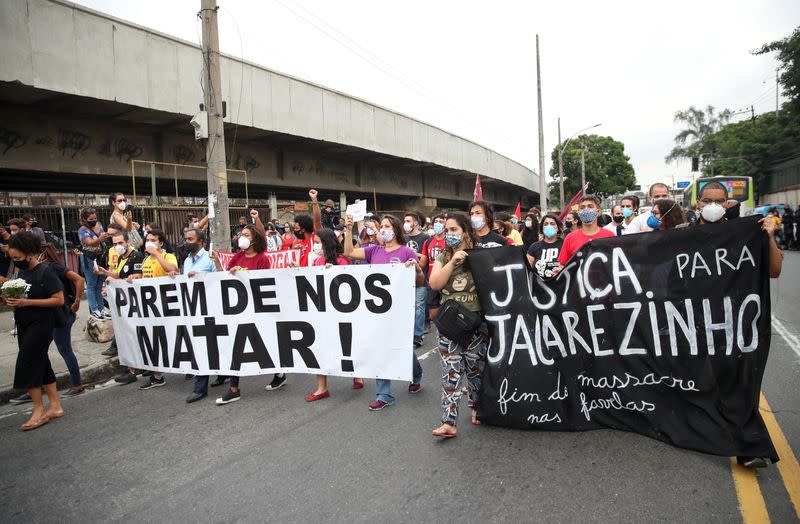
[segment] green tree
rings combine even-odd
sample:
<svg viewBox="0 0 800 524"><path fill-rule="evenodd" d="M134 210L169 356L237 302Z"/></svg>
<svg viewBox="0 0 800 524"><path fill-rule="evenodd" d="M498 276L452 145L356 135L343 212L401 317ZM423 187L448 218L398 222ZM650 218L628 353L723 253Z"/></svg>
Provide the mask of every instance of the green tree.
<svg viewBox="0 0 800 524"><path fill-rule="evenodd" d="M585 171L590 193L605 196L624 192L635 184L635 172L633 167L630 163L630 157L625 155L624 144L608 136L586 135L583 138L586 147L585 156ZM569 142L563 154L565 203L576 193L581 189L581 138L575 138ZM561 143L554 148L551 154L552 166L549 174L553 180L550 184L550 195L558 195L559 187L558 154Z"/></svg>
<svg viewBox="0 0 800 524"><path fill-rule="evenodd" d="M765 44L760 48L754 51L753 54L759 55L778 51L777 59L781 64L778 69L779 71L779 82L783 90L783 92L793 106L796 112L800 112L800 27L797 27L790 36L781 40Z"/></svg>
<svg viewBox="0 0 800 524"><path fill-rule="evenodd" d="M709 145L703 140L717 131L729 121L733 113L729 110L724 110L718 113L713 106L708 105L705 110L698 109L693 106L684 111L677 111L674 116L674 122L683 124L685 128L674 137L676 145L665 158L666 163L682 158L698 157L705 153L714 154L714 150L708 150L703 147Z"/></svg>

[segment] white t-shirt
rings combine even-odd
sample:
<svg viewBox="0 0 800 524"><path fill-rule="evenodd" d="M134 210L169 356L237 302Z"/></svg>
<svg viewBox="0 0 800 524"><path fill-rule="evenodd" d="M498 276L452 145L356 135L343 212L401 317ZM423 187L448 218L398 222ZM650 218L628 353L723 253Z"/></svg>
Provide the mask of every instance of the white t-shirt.
<svg viewBox="0 0 800 524"><path fill-rule="evenodd" d="M620 224L616 223L612 221L612 222L603 227L611 232L616 236L617 234L617 227L621 224L622 228L622 235L626 234L626 230L628 226L628 225L624 223L624 221Z"/></svg>
<svg viewBox="0 0 800 524"><path fill-rule="evenodd" d="M624 235L646 232L650 232L654 230L646 224L647 221L651 213L644 213L635 217L627 226L624 231Z"/></svg>

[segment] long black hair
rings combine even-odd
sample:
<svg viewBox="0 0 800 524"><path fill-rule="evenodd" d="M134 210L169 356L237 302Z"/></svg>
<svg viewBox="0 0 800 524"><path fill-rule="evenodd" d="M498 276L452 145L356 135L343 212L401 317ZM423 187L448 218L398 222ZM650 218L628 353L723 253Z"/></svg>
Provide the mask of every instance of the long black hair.
<svg viewBox="0 0 800 524"><path fill-rule="evenodd" d="M446 220L452 220L456 221L463 232L463 242L466 249L470 249L476 246L478 242L477 236L475 230L472 225L470 216L463 212L456 211L447 213ZM445 248L444 255L445 262L448 262L452 257L454 253L454 249L449 246Z"/></svg>
<svg viewBox="0 0 800 524"><path fill-rule="evenodd" d="M316 234L320 241L322 246L323 254L326 263L334 265L337 265L338 256L343 252L343 246L339 243L333 230L326 228L319 230Z"/></svg>
<svg viewBox="0 0 800 524"><path fill-rule="evenodd" d="M533 213L527 213L525 220L529 219L533 220L530 228L524 225L522 233L522 238L524 243L533 242L538 240L539 234L539 225L538 221L536 217Z"/></svg>

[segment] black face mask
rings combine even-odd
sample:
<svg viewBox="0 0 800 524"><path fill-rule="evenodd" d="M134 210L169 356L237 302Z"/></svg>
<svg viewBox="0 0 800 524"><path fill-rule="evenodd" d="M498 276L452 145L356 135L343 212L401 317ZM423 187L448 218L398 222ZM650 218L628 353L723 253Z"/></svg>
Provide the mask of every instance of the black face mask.
<svg viewBox="0 0 800 524"><path fill-rule="evenodd" d="M737 205L726 208L725 212L724 217L727 220L735 219L740 217L740 205Z"/></svg>
<svg viewBox="0 0 800 524"><path fill-rule="evenodd" d="M198 243L195 243L185 242L185 248L191 253L195 253L198 251L199 247Z"/></svg>
<svg viewBox="0 0 800 524"><path fill-rule="evenodd" d="M89 227L95 227L97 223L97 220L92 220L94 221L88 221L87 223Z"/></svg>
<svg viewBox="0 0 800 524"><path fill-rule="evenodd" d="M613 221L618 224L622 223L624 219L624 218L622 215L616 216L617 215L613 216Z"/></svg>
<svg viewBox="0 0 800 524"><path fill-rule="evenodd" d="M295 230L294 233L297 238L304 239L305 237L305 232L301 230Z"/></svg>
<svg viewBox="0 0 800 524"><path fill-rule="evenodd" d="M14 264L18 269L23 270L28 270L30 266L30 263L28 259L23 259L21 260L14 260Z"/></svg>

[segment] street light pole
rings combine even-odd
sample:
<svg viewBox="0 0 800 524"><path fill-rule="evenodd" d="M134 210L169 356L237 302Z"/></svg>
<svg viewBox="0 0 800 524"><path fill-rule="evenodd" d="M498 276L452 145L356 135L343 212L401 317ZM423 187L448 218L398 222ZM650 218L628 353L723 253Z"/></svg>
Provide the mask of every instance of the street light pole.
<svg viewBox="0 0 800 524"><path fill-rule="evenodd" d="M585 141L584 136L581 136L581 188L586 187L585 174Z"/></svg>
<svg viewBox="0 0 800 524"><path fill-rule="evenodd" d="M539 36L537 33L536 38L536 53L537 75L538 120L538 128L539 138L538 142L539 150L539 205L542 213L546 213L547 207L547 187L544 169L545 169L544 135L543 128L542 103L541 78L539 51Z"/></svg>

